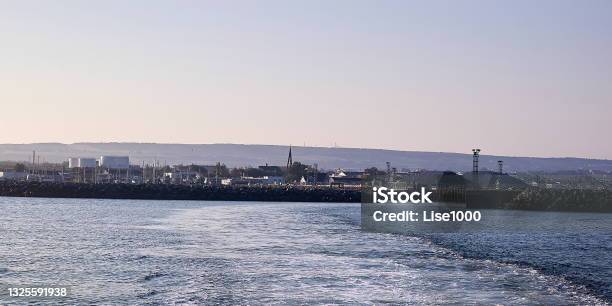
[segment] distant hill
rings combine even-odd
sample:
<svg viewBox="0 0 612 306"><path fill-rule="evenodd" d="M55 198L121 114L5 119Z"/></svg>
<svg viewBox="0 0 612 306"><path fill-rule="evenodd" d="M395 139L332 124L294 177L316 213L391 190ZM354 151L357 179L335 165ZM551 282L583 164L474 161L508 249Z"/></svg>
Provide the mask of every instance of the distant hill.
<svg viewBox="0 0 612 306"><path fill-rule="evenodd" d="M133 164L138 164L142 162L151 163L156 159L162 163L173 164L211 164L222 162L229 166L255 166L267 164L276 165L285 165L289 146L267 145L214 144L166 144L144 143L79 143L71 144L49 143L37 143L35 144L0 144L0 160L25 161L31 159L33 149L41 157L41 161L58 162L63 161L70 157L98 157L102 155L129 155ZM471 154L405 151L374 149L307 147L293 147L293 160L309 164L317 163L321 169L343 168L356 170L374 166L384 170L386 161L391 162L393 167L400 169L418 169L466 171L471 170L472 160ZM549 171L574 170L578 169L612 171L612 160L601 160L577 158L550 158L516 157L481 155L480 164L481 169L497 169L497 160L504 160L504 169L508 171L532 171L536 170Z"/></svg>

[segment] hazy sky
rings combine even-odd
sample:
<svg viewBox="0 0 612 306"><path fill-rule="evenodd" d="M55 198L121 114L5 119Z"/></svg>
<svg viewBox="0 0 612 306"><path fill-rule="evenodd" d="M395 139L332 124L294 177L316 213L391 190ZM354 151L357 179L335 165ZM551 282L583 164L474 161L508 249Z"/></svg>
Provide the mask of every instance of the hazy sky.
<svg viewBox="0 0 612 306"><path fill-rule="evenodd" d="M3 129L0 143L118 141L192 143L250 143L356 147L465 152L478 145L487 154L612 158L612 1L372 1L149 1L0 1L0 99Z"/></svg>

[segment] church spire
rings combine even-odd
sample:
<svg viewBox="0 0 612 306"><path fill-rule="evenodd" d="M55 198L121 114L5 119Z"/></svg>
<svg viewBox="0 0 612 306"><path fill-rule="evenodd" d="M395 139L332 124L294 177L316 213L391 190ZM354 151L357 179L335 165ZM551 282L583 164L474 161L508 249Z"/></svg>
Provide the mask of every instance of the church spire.
<svg viewBox="0 0 612 306"><path fill-rule="evenodd" d="M292 149L291 145L290 145L288 157L287 164L287 169L291 168L292 164L293 164L292 155Z"/></svg>

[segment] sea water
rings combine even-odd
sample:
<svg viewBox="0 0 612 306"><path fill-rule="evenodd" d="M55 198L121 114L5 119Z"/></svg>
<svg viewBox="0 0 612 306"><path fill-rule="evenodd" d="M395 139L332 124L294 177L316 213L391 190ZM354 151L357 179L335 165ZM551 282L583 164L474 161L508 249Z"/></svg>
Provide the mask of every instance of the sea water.
<svg viewBox="0 0 612 306"><path fill-rule="evenodd" d="M310 303L365 304L438 304L442 303L565 304L607 304L612 298L612 239L607 227L612 221L610 214L575 214L576 230L562 233L500 234L443 234L418 236L367 232L360 229L360 204L162 201L67 199L0 198L0 286L62 285L70 288L68 297L28 299L33 303L66 304L158 304L179 303L202 304L302 304ZM22 297L10 297L2 292L0 303L23 303ZM535 216L543 220L560 213L542 213Z"/></svg>

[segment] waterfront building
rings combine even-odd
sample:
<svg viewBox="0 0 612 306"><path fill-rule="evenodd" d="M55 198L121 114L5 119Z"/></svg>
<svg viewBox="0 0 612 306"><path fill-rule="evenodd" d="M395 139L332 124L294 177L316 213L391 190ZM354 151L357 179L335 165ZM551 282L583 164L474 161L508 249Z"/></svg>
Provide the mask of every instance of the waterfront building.
<svg viewBox="0 0 612 306"><path fill-rule="evenodd" d="M349 171L342 169L338 169L329 176L329 182L330 186L335 187L361 188L363 179L365 173L361 171Z"/></svg>
<svg viewBox="0 0 612 306"><path fill-rule="evenodd" d="M360 188L362 185L362 179L357 177L341 176L331 176L329 179L329 183L331 187L354 188Z"/></svg>
<svg viewBox="0 0 612 306"><path fill-rule="evenodd" d="M129 157L127 156L101 156L99 162L100 166L104 168L111 169L128 169L129 167Z"/></svg>
<svg viewBox="0 0 612 306"><path fill-rule="evenodd" d="M342 169L338 169L333 173L332 172L331 177L337 177L335 178L343 177L362 178L365 173L362 171L353 171Z"/></svg>
<svg viewBox="0 0 612 306"><path fill-rule="evenodd" d="M78 158L72 157L68 159L68 168L72 169L73 168L95 168L97 165L97 160L94 158Z"/></svg>
<svg viewBox="0 0 612 306"><path fill-rule="evenodd" d="M70 157L69 159L68 157L68 168L72 169L73 168L78 168L79 160L79 159L74 157Z"/></svg>

